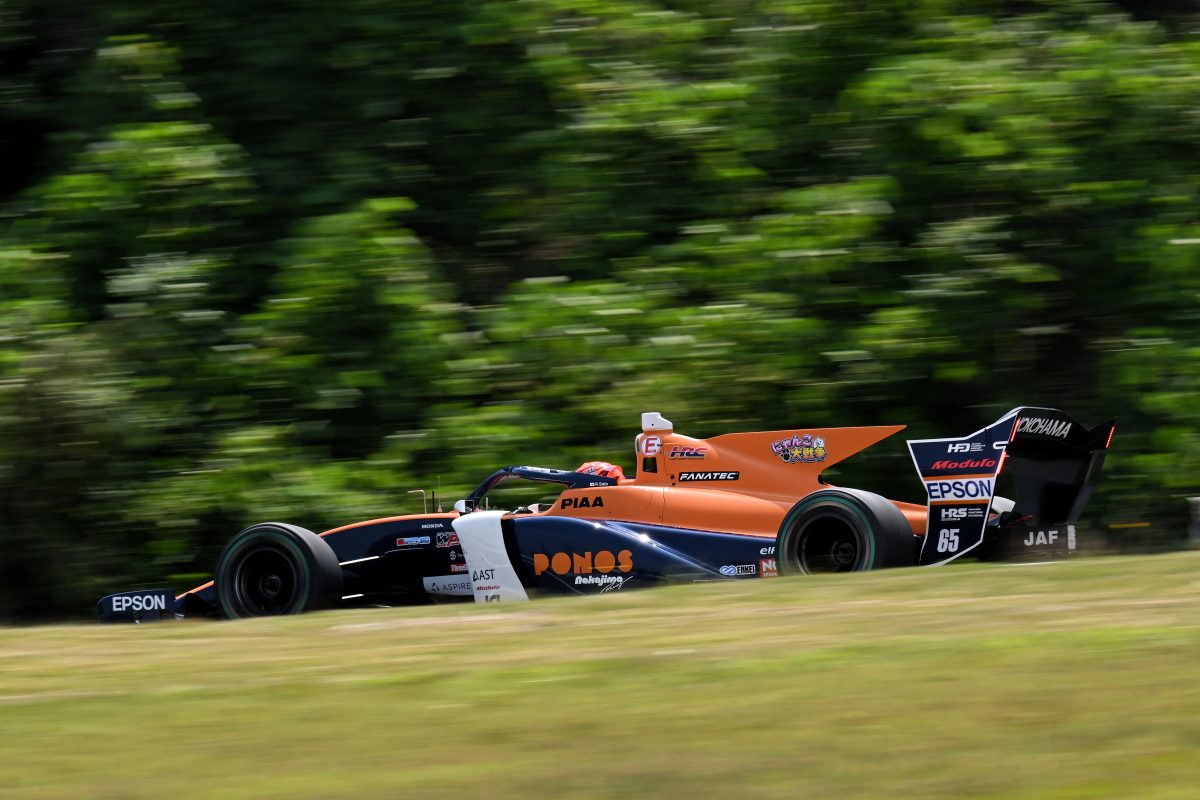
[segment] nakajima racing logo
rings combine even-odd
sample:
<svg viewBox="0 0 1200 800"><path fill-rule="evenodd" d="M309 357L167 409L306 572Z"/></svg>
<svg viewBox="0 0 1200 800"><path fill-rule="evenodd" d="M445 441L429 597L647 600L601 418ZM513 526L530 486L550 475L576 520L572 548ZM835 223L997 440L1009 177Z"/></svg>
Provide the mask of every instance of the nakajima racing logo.
<svg viewBox="0 0 1200 800"><path fill-rule="evenodd" d="M1071 428L1071 423L1067 421L1033 417L1025 417L1018 421L1016 432L1063 438L1067 436Z"/></svg>
<svg viewBox="0 0 1200 800"><path fill-rule="evenodd" d="M574 581L574 585L579 586L587 585L600 586L602 592L612 591L621 588L629 576L607 574L603 575L593 575L576 575Z"/></svg>

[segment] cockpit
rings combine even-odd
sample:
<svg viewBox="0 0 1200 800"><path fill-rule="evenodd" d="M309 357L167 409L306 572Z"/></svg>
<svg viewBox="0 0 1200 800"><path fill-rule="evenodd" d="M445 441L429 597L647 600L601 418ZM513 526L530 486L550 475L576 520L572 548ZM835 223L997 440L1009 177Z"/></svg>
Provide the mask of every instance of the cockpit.
<svg viewBox="0 0 1200 800"><path fill-rule="evenodd" d="M454 510L464 514L477 510L496 507L510 509L515 513L540 513L548 508L564 489L594 488L617 485L621 473L618 467L616 474L602 474L610 470L594 471L573 471L527 466L510 466L498 470L482 482L465 498L455 503ZM590 467L594 462L582 466L580 470ZM518 480L520 485L513 485Z"/></svg>

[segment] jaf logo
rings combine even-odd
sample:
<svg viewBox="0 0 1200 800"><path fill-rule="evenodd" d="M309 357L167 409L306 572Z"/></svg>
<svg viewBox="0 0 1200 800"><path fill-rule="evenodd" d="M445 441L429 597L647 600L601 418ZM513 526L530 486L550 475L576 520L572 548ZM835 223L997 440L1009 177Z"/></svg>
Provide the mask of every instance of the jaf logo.
<svg viewBox="0 0 1200 800"><path fill-rule="evenodd" d="M656 456L662 449L663 442L661 437L656 435L643 436L640 445L641 455L649 457Z"/></svg>
<svg viewBox="0 0 1200 800"><path fill-rule="evenodd" d="M805 433L785 438L771 443L771 449L773 453L786 463L802 463L825 462L827 455L824 438Z"/></svg>
<svg viewBox="0 0 1200 800"><path fill-rule="evenodd" d="M1059 534L1058 530L1051 530L1047 531L1039 530L1030 532L1022 543L1026 546L1053 544L1057 542Z"/></svg>

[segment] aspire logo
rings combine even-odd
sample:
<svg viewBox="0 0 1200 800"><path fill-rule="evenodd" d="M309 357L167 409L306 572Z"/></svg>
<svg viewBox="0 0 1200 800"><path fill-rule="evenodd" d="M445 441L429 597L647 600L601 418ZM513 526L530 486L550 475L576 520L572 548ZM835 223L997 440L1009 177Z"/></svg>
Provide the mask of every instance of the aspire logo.
<svg viewBox="0 0 1200 800"><path fill-rule="evenodd" d="M631 550L621 550L616 555L606 549L594 552L588 551L583 553L567 552L557 552L551 555L536 552L533 557L534 573L539 576L548 571L561 576L572 574L590 574L594 571L605 575L615 570L624 573L630 572L634 568Z"/></svg>

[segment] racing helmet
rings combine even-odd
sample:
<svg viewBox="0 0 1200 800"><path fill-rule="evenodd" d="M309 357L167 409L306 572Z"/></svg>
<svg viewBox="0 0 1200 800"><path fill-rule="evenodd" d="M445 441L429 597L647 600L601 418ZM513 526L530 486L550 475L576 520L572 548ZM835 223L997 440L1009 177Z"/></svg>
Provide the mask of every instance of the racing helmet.
<svg viewBox="0 0 1200 800"><path fill-rule="evenodd" d="M585 474L592 474L602 477L608 477L623 481L626 477L621 467L607 462L599 461L590 461L583 464L573 471Z"/></svg>

